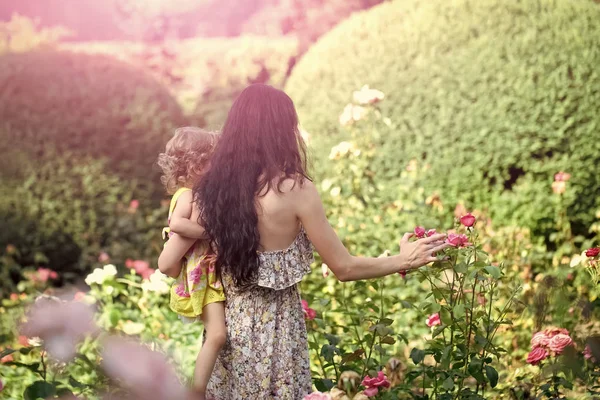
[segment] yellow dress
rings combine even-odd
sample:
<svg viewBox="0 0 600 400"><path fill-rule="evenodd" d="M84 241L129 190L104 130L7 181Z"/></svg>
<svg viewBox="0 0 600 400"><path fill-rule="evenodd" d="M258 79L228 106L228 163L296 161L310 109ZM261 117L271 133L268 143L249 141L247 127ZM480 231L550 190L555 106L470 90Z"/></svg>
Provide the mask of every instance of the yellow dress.
<svg viewBox="0 0 600 400"><path fill-rule="evenodd" d="M182 262L183 263L181 273L172 286L170 293L170 308L175 312L186 319L196 319L201 316L204 306L211 303L226 301L222 285L215 273L216 254L212 251L207 240L198 240L186 254ZM172 197L169 210L169 223L178 199L181 194L192 189L180 187ZM170 237L172 233L169 228L163 228L163 237Z"/></svg>

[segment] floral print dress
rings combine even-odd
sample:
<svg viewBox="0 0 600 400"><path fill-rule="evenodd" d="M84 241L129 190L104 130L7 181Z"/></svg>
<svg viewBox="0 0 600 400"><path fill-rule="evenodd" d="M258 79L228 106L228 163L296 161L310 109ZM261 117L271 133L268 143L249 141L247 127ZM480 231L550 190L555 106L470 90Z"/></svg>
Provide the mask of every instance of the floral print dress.
<svg viewBox="0 0 600 400"><path fill-rule="evenodd" d="M304 275L310 272L310 264L314 261L311 243L302 229L291 246L284 250L259 253L260 264L257 282L244 290L236 287L227 275L223 276L226 304L227 342L220 354L208 385L207 398L218 400L252 400L257 399L300 400L312 391L309 361L307 333L298 286Z"/></svg>

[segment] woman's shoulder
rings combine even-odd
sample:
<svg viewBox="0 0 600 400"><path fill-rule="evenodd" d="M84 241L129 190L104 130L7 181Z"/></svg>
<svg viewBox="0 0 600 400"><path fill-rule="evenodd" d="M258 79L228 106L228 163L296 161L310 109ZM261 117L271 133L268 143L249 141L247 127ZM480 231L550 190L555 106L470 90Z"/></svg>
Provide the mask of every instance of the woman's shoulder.
<svg viewBox="0 0 600 400"><path fill-rule="evenodd" d="M284 177L276 184L278 191L284 194L293 194L297 195L309 191L316 190L315 184L309 179L303 176L297 176L293 177Z"/></svg>

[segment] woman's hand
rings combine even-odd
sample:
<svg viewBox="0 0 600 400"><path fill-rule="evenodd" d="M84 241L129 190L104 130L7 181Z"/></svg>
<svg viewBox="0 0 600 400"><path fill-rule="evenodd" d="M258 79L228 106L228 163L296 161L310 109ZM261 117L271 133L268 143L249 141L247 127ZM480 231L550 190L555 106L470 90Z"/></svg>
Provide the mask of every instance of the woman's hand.
<svg viewBox="0 0 600 400"><path fill-rule="evenodd" d="M446 236L445 234L437 234L411 242L408 240L415 235L412 233L406 233L400 241L400 257L403 261L400 272L415 269L438 260L436 253L451 246L451 245L445 242Z"/></svg>

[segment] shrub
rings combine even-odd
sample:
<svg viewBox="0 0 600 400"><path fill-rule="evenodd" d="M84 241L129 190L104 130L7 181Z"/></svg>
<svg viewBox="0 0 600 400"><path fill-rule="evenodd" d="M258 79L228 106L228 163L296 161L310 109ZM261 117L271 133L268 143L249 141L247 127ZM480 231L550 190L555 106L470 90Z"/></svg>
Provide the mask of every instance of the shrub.
<svg viewBox="0 0 600 400"><path fill-rule="evenodd" d="M69 151L84 155L110 158L110 169L126 177L143 177L147 180L157 155L175 126L183 123L183 118L177 103L157 81L140 70L105 56L52 51L40 51L28 53L3 55L0 61L3 67L0 71L0 85L4 88L0 94L0 119L3 123L0 139L17 151L25 151L33 162L50 147L55 147L60 153Z"/></svg>
<svg viewBox="0 0 600 400"><path fill-rule="evenodd" d="M478 207L489 207L493 217L531 227L537 233L547 233L553 229L556 210L566 204L575 232L581 233L592 221L599 203L600 179L594 171L600 160L597 143L599 137L600 77L597 66L600 62L600 51L594 41L600 32L600 8L592 2L535 0L517 1L486 0L477 2L462 0L455 2L434 1L430 2L403 1L390 2L351 17L321 39L299 62L288 81L287 89L296 102L304 126L319 142L324 136L341 137L347 135L336 119L355 90L366 84L385 92L386 98L380 104L381 112L390 117L395 130L382 144L382 158L393 164L415 157L431 165L423 183L427 191L439 190L446 202L453 203L463 202ZM572 173L565 196L552 196L552 176L561 169Z"/></svg>
<svg viewBox="0 0 600 400"><path fill-rule="evenodd" d="M85 271L96 262L101 251L107 252L114 260L123 261L127 257L137 257L154 258L160 248L160 229L166 216L166 210L157 210L155 214L145 212L149 202L130 206L131 201L139 190L134 182L124 181L114 174L107 173L105 163L93 159L66 155L46 157L39 167L29 169L21 183L4 184L0 198L0 224L4 227L0 232L0 250L12 245L18 252L17 262L26 266L47 266L61 273Z"/></svg>
<svg viewBox="0 0 600 400"><path fill-rule="evenodd" d="M166 86L195 124L205 125L213 129L220 128L234 99L250 83L265 83L280 87L284 85L290 69L294 64L299 51L297 39L291 38L269 38L245 36L237 38L198 38L166 43L166 46L148 45L131 42L104 42L72 43L61 44L63 48L78 52L109 55L145 69Z"/></svg>

